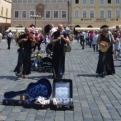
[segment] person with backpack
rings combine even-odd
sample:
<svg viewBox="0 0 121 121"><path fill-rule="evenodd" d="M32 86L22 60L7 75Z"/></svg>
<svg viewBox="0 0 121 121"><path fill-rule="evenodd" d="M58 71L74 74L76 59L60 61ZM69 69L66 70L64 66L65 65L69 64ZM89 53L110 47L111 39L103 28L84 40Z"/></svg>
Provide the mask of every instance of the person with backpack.
<svg viewBox="0 0 121 121"><path fill-rule="evenodd" d="M7 40L8 48L6 49L10 49L11 40L13 39L13 34L10 29L7 35Z"/></svg>

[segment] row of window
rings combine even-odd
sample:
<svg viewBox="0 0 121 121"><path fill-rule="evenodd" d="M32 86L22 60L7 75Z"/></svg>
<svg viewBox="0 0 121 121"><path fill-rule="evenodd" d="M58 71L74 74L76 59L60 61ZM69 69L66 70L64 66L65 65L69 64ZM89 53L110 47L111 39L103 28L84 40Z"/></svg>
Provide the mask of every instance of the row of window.
<svg viewBox="0 0 121 121"><path fill-rule="evenodd" d="M45 18L49 18L47 19L52 18L59 18L59 10L53 10L53 12L50 10L45 10ZM28 13L27 10L23 10L21 13L21 17L23 18L27 18L28 17ZM65 18L66 20L67 16L67 10L61 10L61 18ZM19 18L20 16L20 11L19 10L15 10L14 15L15 18ZM30 19L31 15L35 15L35 11L34 10L30 10L32 11L29 11L29 17Z"/></svg>
<svg viewBox="0 0 121 121"><path fill-rule="evenodd" d="M8 17L8 9L6 9L6 11L5 11L5 9L3 9L3 7L1 8L0 14L1 16L4 16L4 14L6 15L6 17ZM5 13L6 12L6 13Z"/></svg>
<svg viewBox="0 0 121 121"><path fill-rule="evenodd" d="M90 4L94 4L95 0L87 0L82 0L82 4L87 4L88 2L89 1ZM112 2L111 0L99 0L99 4L105 4L105 1L109 4L113 3ZM75 4L79 4L80 2L80 0L75 0ZM115 2L116 4L120 4L120 0L115 0ZM113 0L113 1L114 1L114 0Z"/></svg>
<svg viewBox="0 0 121 121"><path fill-rule="evenodd" d="M82 18L95 18L95 14L94 10L90 10L89 12L89 16L87 10L83 10L82 13ZM100 10L99 13L99 17L102 18L106 18L105 15L106 12L104 10ZM75 10L74 17L76 18L80 18L80 11L79 10ZM115 16L116 18L120 18L121 11L120 10L116 10L115 12ZM110 18L108 19L112 18L112 11L111 10L107 10L107 18Z"/></svg>

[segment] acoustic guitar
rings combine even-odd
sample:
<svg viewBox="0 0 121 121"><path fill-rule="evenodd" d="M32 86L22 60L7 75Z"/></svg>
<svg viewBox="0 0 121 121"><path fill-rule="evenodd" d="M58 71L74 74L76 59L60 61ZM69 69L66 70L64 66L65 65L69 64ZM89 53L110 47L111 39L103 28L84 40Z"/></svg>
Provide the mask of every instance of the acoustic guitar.
<svg viewBox="0 0 121 121"><path fill-rule="evenodd" d="M35 83L30 83L26 89L21 91L16 91L18 92L12 91L4 93L4 98L6 99L10 99L15 97L16 96L24 94L29 95L27 96L31 99L29 100L34 99L40 96L47 98L50 97L52 90L51 84L50 84L49 80L48 80L44 78L41 79Z"/></svg>
<svg viewBox="0 0 121 121"><path fill-rule="evenodd" d="M100 51L103 52L107 52L108 48L109 50L110 44L109 43L105 41L101 41L100 44L99 43ZM105 46L105 47L101 45L100 46L101 43L107 46Z"/></svg>

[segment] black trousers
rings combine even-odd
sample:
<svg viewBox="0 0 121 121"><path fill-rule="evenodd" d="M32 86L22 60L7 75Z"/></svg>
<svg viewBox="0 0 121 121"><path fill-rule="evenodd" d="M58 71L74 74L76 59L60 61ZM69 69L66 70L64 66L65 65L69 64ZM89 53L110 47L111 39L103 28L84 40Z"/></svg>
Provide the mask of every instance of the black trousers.
<svg viewBox="0 0 121 121"><path fill-rule="evenodd" d="M90 38L89 43L90 49L92 45L92 41L94 40L91 39Z"/></svg>
<svg viewBox="0 0 121 121"><path fill-rule="evenodd" d="M31 73L31 52L29 51L27 51L23 50L25 51L21 51L17 54L19 54L18 57L18 62L16 68L15 67L14 72L20 73L22 70L21 67L22 69L22 64L23 66L23 72L22 73L24 74L22 75L27 75Z"/></svg>
<svg viewBox="0 0 121 121"><path fill-rule="evenodd" d="M34 48L34 52L36 49L37 46L38 48L39 52L41 48L41 46L40 48L42 41L38 41L38 44L37 42Z"/></svg>
<svg viewBox="0 0 121 121"><path fill-rule="evenodd" d="M11 39L9 38L7 39L8 49L10 49Z"/></svg>
<svg viewBox="0 0 121 121"><path fill-rule="evenodd" d="M82 47L83 50L84 48L84 44L85 40L81 40L80 38L80 43Z"/></svg>
<svg viewBox="0 0 121 121"><path fill-rule="evenodd" d="M23 59L23 56L22 51L19 51L18 54L18 61L16 66L14 70L14 72L20 73L21 72L22 72Z"/></svg>
<svg viewBox="0 0 121 121"><path fill-rule="evenodd" d="M53 51L52 61L53 67L53 73L55 78L62 78L64 74L65 70L65 48L63 44L63 46L59 45L61 46L54 46Z"/></svg>

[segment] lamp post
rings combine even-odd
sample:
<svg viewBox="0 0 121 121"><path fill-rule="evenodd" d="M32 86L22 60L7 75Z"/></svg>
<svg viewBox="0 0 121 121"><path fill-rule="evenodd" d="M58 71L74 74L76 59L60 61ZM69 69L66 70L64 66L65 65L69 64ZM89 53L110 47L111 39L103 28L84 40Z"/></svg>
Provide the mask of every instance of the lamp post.
<svg viewBox="0 0 121 121"><path fill-rule="evenodd" d="M41 15L31 15L31 18L35 19L35 28L36 26L36 19L40 19L41 17Z"/></svg>
<svg viewBox="0 0 121 121"><path fill-rule="evenodd" d="M67 2L68 6L68 26L69 24L69 1Z"/></svg>

